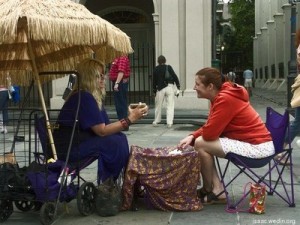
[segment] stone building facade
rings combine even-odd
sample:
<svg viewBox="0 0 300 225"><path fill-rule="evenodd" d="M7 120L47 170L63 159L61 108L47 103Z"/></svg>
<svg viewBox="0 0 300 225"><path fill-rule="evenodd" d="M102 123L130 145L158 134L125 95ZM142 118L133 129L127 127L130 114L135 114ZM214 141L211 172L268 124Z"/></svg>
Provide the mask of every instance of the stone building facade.
<svg viewBox="0 0 300 225"><path fill-rule="evenodd" d="M255 33L253 39L254 61L254 66L253 70L255 74L256 84L259 87L276 90L278 91L287 90L289 83L290 70L296 56L294 41L295 35L294 31L291 29L293 25L296 29L300 28L299 24L300 14L299 16L300 3L291 4L291 1L287 0L255 0Z"/></svg>

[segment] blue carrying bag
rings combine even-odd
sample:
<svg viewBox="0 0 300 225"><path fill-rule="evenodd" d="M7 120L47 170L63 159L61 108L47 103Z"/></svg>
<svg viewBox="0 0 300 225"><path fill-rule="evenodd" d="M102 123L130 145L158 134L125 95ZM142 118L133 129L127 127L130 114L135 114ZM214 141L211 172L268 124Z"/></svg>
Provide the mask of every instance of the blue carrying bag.
<svg viewBox="0 0 300 225"><path fill-rule="evenodd" d="M20 86L14 85L13 86L13 92L11 92L11 98L12 96L11 100L15 103L19 103L20 101Z"/></svg>

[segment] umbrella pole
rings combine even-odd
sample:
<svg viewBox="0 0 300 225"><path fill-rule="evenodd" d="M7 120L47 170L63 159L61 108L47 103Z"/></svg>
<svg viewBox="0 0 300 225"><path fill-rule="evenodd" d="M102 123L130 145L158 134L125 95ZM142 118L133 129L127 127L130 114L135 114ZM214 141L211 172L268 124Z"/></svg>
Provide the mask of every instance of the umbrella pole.
<svg viewBox="0 0 300 225"><path fill-rule="evenodd" d="M48 133L50 143L53 156L53 158L56 162L57 158L57 156L56 149L54 143L53 135L52 134L51 125L49 121L49 117L47 111L44 98L43 93L41 86L40 79L39 81L39 76L36 72L35 75L37 83L39 95L41 100L43 112L44 112L46 121L46 125Z"/></svg>
<svg viewBox="0 0 300 225"><path fill-rule="evenodd" d="M35 61L35 57L32 50L32 46L27 34L28 42L28 44L29 54L32 62L33 72L35 80L37 83L38 91L40 98L42 106L42 109L44 113L46 121L46 125L48 133L50 143L53 156L53 158L56 162L57 158L57 155L53 137L51 127L49 120L49 118L46 107L42 89L41 86L40 78L39 77L37 67Z"/></svg>

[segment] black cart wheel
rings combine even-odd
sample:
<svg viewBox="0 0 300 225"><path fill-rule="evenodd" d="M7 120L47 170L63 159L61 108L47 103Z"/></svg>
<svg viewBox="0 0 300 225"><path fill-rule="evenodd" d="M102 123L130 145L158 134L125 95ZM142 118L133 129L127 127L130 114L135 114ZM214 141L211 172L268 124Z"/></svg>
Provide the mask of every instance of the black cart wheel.
<svg viewBox="0 0 300 225"><path fill-rule="evenodd" d="M14 203L17 209L19 209L21 211L26 212L30 210L34 207L34 202L30 201L22 200L18 201L14 201Z"/></svg>
<svg viewBox="0 0 300 225"><path fill-rule="evenodd" d="M47 202L43 204L40 211L40 220L43 225L49 225L53 223L55 218L55 203L51 202Z"/></svg>
<svg viewBox="0 0 300 225"><path fill-rule="evenodd" d="M13 205L12 201L8 200L0 200L0 222L3 222L7 220L13 212Z"/></svg>
<svg viewBox="0 0 300 225"><path fill-rule="evenodd" d="M96 189L94 184L90 182L86 182L82 184L78 191L77 198L77 204L78 210L82 215L87 216L93 213L95 209L95 203L96 193Z"/></svg>
<svg viewBox="0 0 300 225"><path fill-rule="evenodd" d="M43 202L36 201L35 203L34 201L34 205L33 210L35 211L39 211L41 208L43 204Z"/></svg>

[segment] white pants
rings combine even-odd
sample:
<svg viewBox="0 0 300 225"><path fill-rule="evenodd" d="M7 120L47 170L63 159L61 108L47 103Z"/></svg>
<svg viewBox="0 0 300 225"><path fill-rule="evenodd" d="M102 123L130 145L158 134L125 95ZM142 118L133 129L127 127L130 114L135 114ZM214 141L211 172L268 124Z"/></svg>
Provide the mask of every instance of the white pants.
<svg viewBox="0 0 300 225"><path fill-rule="evenodd" d="M157 91L155 98L155 116L154 123L160 123L161 121L161 113L164 100L166 101L166 118L168 126L173 124L174 114L174 101L175 97L174 92L174 85L172 84L168 84L168 86L159 91Z"/></svg>
<svg viewBox="0 0 300 225"><path fill-rule="evenodd" d="M252 79L246 78L244 84L245 87L250 87L251 89L252 85Z"/></svg>

